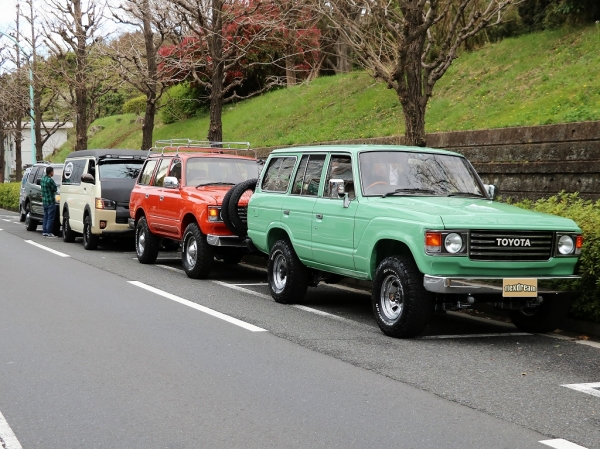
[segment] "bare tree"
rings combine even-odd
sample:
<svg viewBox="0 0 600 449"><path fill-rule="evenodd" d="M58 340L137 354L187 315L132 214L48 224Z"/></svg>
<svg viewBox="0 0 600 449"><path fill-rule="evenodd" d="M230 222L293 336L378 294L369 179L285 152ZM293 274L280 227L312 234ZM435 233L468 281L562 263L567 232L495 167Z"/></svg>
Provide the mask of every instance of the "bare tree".
<svg viewBox="0 0 600 449"><path fill-rule="evenodd" d="M508 7L518 0L315 0L315 5L325 16L353 51L360 64L373 76L382 80L396 92L403 109L406 129L406 143L410 145L425 146L425 116L427 103L433 92L434 85L445 73L455 58L461 44L487 27L501 23Z"/></svg>
<svg viewBox="0 0 600 449"><path fill-rule="evenodd" d="M146 96L146 105L142 131L142 140L141 149L146 150L152 147L154 124L158 103L164 91L168 85L167 73L163 70L162 58L159 49L168 38L173 36L171 9L163 0L124 0L117 10L113 10L113 17L118 23L130 25L137 28L136 32L126 33L108 47L108 55L116 64L116 71L122 79Z"/></svg>
<svg viewBox="0 0 600 449"><path fill-rule="evenodd" d="M243 70L239 70L261 62L249 62L247 58L256 45L263 41L276 26L271 16L262 9L262 0L172 0L177 7L182 26L193 39L186 40L190 48L188 53L184 48L183 53L189 55L178 59L172 58L170 64L191 72L194 82L207 90L210 104L210 124L207 138L211 141L219 142L223 140L222 121L222 109L224 103L256 95L279 83L279 80L271 79L261 87L246 95L238 95L236 91L244 82Z"/></svg>
<svg viewBox="0 0 600 449"><path fill-rule="evenodd" d="M54 57L51 62L57 75L54 80L66 83L66 88L57 87L61 97L74 109L76 134L75 151L87 149L87 128L94 118L98 99L114 87L114 82L108 82L112 75L106 62L96 47L103 42L100 36L103 8L92 0L49 0L49 16L44 25L44 38Z"/></svg>

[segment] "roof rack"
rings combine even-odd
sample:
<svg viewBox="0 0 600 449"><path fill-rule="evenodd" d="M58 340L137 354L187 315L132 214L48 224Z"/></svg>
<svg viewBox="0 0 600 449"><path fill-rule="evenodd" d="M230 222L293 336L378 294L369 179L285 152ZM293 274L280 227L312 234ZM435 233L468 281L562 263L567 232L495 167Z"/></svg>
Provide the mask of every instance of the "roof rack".
<svg viewBox="0 0 600 449"><path fill-rule="evenodd" d="M256 160L257 154L255 150L250 148L250 142L225 142L205 141L186 139L171 139L169 140L157 140L154 146L148 150L148 157L154 152L160 151L161 156L167 152L175 152L175 156L181 152L188 151L223 154L226 153L238 155L246 155L239 152L250 152Z"/></svg>

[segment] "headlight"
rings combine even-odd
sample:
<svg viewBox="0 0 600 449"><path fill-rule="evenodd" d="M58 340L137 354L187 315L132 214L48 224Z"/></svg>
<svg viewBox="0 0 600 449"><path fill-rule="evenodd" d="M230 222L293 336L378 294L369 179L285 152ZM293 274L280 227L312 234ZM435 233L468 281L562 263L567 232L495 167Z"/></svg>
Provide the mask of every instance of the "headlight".
<svg viewBox="0 0 600 449"><path fill-rule="evenodd" d="M221 215L221 208L219 207L213 206L209 206L208 209L208 221L211 222L222 222Z"/></svg>
<svg viewBox="0 0 600 449"><path fill-rule="evenodd" d="M558 240L558 250L560 254L564 255L568 255L573 253L575 248L574 242L572 237L569 235L562 235Z"/></svg>
<svg viewBox="0 0 600 449"><path fill-rule="evenodd" d="M459 252L462 248L463 244L463 239L459 234L455 233L449 233L445 238L444 242L445 248L448 253L454 254Z"/></svg>
<svg viewBox="0 0 600 449"><path fill-rule="evenodd" d="M60 194L56 194L55 197L55 202L58 203L60 202Z"/></svg>
<svg viewBox="0 0 600 449"><path fill-rule="evenodd" d="M116 202L112 200L108 199L100 198L96 198L95 201L95 208L98 209L107 209L112 210L116 209Z"/></svg>

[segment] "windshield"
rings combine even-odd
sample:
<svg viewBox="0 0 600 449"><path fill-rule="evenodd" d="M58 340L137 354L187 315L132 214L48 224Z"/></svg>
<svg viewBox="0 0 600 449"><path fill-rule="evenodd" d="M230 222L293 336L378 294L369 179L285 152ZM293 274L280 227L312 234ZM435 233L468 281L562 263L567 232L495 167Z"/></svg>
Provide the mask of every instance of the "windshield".
<svg viewBox="0 0 600 449"><path fill-rule="evenodd" d="M486 196L481 190L475 174L468 163L464 158L457 156L438 154L391 151L365 152L360 154L360 168L362 188L364 195L369 196L380 195L384 196L397 194L414 195L459 196Z"/></svg>
<svg viewBox="0 0 600 449"><path fill-rule="evenodd" d="M144 161L140 160L114 160L110 161L104 161L98 165L100 179L137 179L140 170Z"/></svg>
<svg viewBox="0 0 600 449"><path fill-rule="evenodd" d="M250 160L230 158L221 158L200 157L196 158L191 158L187 161L185 173L187 186L218 185L229 184L233 185L246 180L258 177L258 171L259 167L256 160Z"/></svg>

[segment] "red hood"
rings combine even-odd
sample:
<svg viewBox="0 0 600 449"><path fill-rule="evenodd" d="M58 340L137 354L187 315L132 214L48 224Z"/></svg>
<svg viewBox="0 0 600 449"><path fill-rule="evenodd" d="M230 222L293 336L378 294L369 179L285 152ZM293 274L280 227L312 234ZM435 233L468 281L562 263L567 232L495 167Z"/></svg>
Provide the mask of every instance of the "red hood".
<svg viewBox="0 0 600 449"><path fill-rule="evenodd" d="M226 194L232 187L228 186L204 186L199 188L189 187L184 188L185 191L190 197L197 198L204 201L210 205L221 205ZM252 195L252 191L247 191L242 196L238 204L246 207Z"/></svg>

